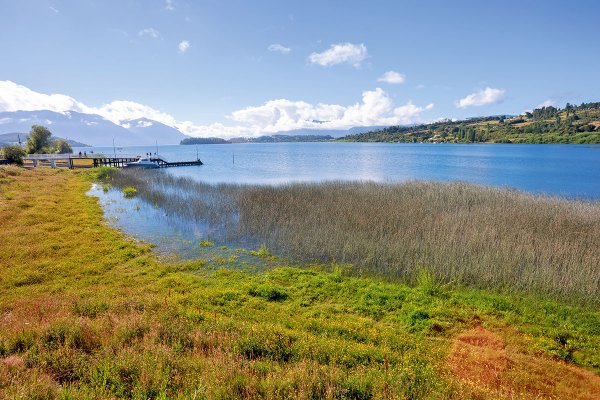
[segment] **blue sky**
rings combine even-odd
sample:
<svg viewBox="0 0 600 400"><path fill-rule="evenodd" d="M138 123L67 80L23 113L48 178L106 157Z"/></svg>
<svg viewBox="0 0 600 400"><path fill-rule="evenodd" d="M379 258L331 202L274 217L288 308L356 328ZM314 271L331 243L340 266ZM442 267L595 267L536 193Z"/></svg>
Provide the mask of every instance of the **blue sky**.
<svg viewBox="0 0 600 400"><path fill-rule="evenodd" d="M493 114L517 114L539 105L600 100L600 43L596 18L600 13L600 1L260 1L124 0L118 1L0 0L0 111L41 108L95 112L118 123L130 118L145 116L180 128L185 133L201 136L251 135L297 128L345 128L350 126L407 123Z"/></svg>

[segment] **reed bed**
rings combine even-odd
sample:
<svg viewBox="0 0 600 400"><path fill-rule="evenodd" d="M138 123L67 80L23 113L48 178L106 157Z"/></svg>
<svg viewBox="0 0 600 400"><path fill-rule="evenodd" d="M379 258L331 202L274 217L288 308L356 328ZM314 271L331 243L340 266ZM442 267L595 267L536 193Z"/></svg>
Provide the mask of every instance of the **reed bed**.
<svg viewBox="0 0 600 400"><path fill-rule="evenodd" d="M115 170L109 173L111 182L118 187L133 186L143 198L180 216L222 225L225 236L214 240L239 240L245 243L263 243L276 253L305 261L331 261L350 264L357 274L374 274L412 282L424 268L440 282L491 289L545 294L597 304L600 293L600 203L527 194L513 190L484 187L471 184L413 181L397 184L354 182L305 183L276 186L211 185L154 171Z"/></svg>

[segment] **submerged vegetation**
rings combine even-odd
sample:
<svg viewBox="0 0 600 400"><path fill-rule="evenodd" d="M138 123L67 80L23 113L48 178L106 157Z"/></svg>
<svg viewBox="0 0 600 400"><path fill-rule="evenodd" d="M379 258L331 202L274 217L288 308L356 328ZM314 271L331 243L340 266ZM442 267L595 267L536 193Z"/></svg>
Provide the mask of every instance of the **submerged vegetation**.
<svg viewBox="0 0 600 400"><path fill-rule="evenodd" d="M311 262L335 262L352 265L353 274L372 274L414 284L419 270L426 268L438 282L489 289L542 294L597 305L600 298L600 203L576 201L527 194L513 190L482 187L464 183L410 182L399 184L353 183L298 184L277 186L210 185L151 171L114 170L109 173L111 183L119 187L134 186L143 198L173 214L223 226L222 236L210 239L220 242L236 241L255 246L263 243L277 254Z"/></svg>
<svg viewBox="0 0 600 400"><path fill-rule="evenodd" d="M201 260L167 263L153 256L150 245L137 243L103 224L97 200L86 195L91 178L103 177L119 188L122 180L159 206L168 205L169 192L152 190L142 181L150 177L166 189L170 184L148 174L136 181L132 176L109 173L106 169L90 172L0 167L0 267L0 399L116 399L218 399L261 398L398 399L597 398L600 394L600 326L600 314L596 306L567 304L530 294L501 294L444 284L434 267L423 264L415 268L412 285L374 278L352 276L352 268L338 262L311 264L302 269L285 266L255 274L220 267ZM230 206L234 211L257 207L285 207L288 192L294 187L267 188L269 202L263 203L263 193L254 187L208 186L201 197L206 205L202 215L218 220ZM563 223L576 221L593 229L595 221L574 219L594 204L556 202L557 210L570 210ZM328 201L327 193L310 186L298 186L302 194L311 193L316 206ZM339 190L346 196L355 196L356 186L336 184L324 188ZM364 186L365 195L389 196L380 186ZM256 251L257 258L270 256L273 249L267 242ZM216 214L213 207L229 196L240 203L223 202ZM231 223L241 222L245 214L232 212ZM458 186L452 189L478 192L483 189ZM183 210L195 213L200 201ZM332 216L342 230L341 213ZM192 182L173 180L173 184L192 186ZM401 187L383 187L394 195ZM406 188L424 190L420 185L411 184ZM420 202L423 208L435 196ZM509 198L523 194L503 193ZM482 243L481 252L490 251ZM569 235L585 237L574 231Z"/></svg>

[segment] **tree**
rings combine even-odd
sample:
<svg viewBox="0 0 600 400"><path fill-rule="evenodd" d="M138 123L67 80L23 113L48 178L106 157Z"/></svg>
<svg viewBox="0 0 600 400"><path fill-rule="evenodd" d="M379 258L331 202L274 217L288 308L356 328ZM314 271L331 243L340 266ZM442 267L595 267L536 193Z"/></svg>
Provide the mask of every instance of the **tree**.
<svg viewBox="0 0 600 400"><path fill-rule="evenodd" d="M26 154L24 150L19 146L14 146L10 145L12 146L7 146L3 147L1 151L5 159L9 160L11 163L15 163L19 165L23 165L23 158Z"/></svg>
<svg viewBox="0 0 600 400"><path fill-rule="evenodd" d="M54 143L54 149L56 153L64 154L69 153L73 153L73 151L71 145L65 140L59 139L61 140L56 140Z"/></svg>
<svg viewBox="0 0 600 400"><path fill-rule="evenodd" d="M51 137L52 133L45 127L36 125L33 125L31 130L27 139L25 150L27 154L41 153L45 153L50 152L51 142Z"/></svg>

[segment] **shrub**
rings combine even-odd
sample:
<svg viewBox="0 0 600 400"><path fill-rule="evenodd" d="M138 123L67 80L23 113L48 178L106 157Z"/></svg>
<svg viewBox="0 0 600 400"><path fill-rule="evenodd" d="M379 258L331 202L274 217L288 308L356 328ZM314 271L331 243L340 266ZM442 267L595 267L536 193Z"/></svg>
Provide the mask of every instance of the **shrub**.
<svg viewBox="0 0 600 400"><path fill-rule="evenodd" d="M256 334L247 335L238 340L235 345L236 352L248 359L258 359L263 358L283 362L288 362L297 357L297 351L293 345L296 339L289 335L277 332L260 332Z"/></svg>
<svg viewBox="0 0 600 400"><path fill-rule="evenodd" d="M128 198L132 198L136 196L137 194L137 189L136 189L132 187L127 187L123 189L124 197Z"/></svg>
<svg viewBox="0 0 600 400"><path fill-rule="evenodd" d="M265 299L265 300L274 302L286 300L288 298L288 294L282 288L274 286L268 285L260 285L250 289L248 293L254 297L259 297Z"/></svg>
<svg viewBox="0 0 600 400"><path fill-rule="evenodd" d="M66 140L60 139L53 142L54 151L57 153L62 154L74 153L71 146Z"/></svg>
<svg viewBox="0 0 600 400"><path fill-rule="evenodd" d="M99 302L85 303L76 302L73 306L73 313L79 316L91 318L96 318L100 314L104 313L109 308L107 304L103 302Z"/></svg>
<svg viewBox="0 0 600 400"><path fill-rule="evenodd" d="M9 162L21 165L23 164L23 159L26 153L21 147L17 146L6 146L2 148L2 154Z"/></svg>
<svg viewBox="0 0 600 400"><path fill-rule="evenodd" d="M269 250L266 246L265 244L262 244L258 250L254 251L254 250L249 252L252 256L267 257L271 255L271 254Z"/></svg>

